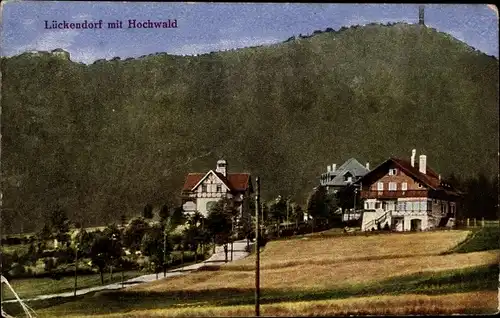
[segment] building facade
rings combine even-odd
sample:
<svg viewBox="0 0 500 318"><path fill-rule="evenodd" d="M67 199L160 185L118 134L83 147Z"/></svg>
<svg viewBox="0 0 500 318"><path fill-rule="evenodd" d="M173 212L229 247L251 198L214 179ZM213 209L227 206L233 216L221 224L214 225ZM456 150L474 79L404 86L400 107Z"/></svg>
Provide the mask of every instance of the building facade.
<svg viewBox="0 0 500 318"><path fill-rule="evenodd" d="M248 200L253 192L250 173L229 173L226 160L219 160L215 170L211 170L205 173L189 173L186 177L181 196L184 211L189 214L198 211L205 217L207 217L211 207L218 201L223 198L228 198L234 201L239 211L240 216L248 212Z"/></svg>
<svg viewBox="0 0 500 318"><path fill-rule="evenodd" d="M370 171L369 168L369 162L364 166L358 162L355 158L350 158L338 168L336 164L328 165L327 167L327 171L320 176L320 185L326 187L328 193L335 193L341 190L354 185L356 181L361 178ZM357 211L340 210L336 212L342 215L342 221L347 222L345 221L357 220L361 218L361 213Z"/></svg>
<svg viewBox="0 0 500 318"><path fill-rule="evenodd" d="M445 182L440 176L427 166L427 155L420 155L418 166L415 161L416 150L412 150L410 161L396 158L390 158L368 173L357 182L361 191L361 199L365 201L362 220L362 231L384 228L389 228L396 231L425 230L445 226L451 226L455 219L457 203L461 193Z"/></svg>

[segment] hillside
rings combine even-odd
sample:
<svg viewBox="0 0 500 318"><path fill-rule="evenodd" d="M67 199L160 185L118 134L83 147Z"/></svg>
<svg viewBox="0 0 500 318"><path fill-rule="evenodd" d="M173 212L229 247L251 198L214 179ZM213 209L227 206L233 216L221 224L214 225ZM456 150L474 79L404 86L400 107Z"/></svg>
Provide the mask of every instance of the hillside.
<svg viewBox="0 0 500 318"><path fill-rule="evenodd" d="M311 37L293 39L281 44L185 57L157 54L137 59L99 61L89 66L71 61L63 54L27 54L2 59L2 185L4 196L3 226L16 232L24 222L24 231L41 226L45 217L56 206L65 207L74 219L84 219L90 225L118 220L122 213L129 215L140 212L146 203L159 204L177 198L186 172L213 169L216 160L224 156L231 171L244 171L261 176L264 196L269 198L280 193L303 201L328 163L341 163L350 157L376 165L389 156L409 156L412 148L427 154L429 165L444 175L451 173L470 175L482 170L488 173L497 173L498 125L498 59L483 54L447 35L419 25L396 24L389 26L373 25L317 34Z"/></svg>

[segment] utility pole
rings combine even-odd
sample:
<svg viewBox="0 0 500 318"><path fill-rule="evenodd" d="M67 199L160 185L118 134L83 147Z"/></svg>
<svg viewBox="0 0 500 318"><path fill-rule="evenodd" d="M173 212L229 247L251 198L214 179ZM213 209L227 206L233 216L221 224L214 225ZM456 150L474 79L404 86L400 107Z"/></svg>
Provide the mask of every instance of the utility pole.
<svg viewBox="0 0 500 318"><path fill-rule="evenodd" d="M80 226L79 238L75 245L75 270L74 289L74 296L76 296L77 290L77 279L78 261L78 250L80 246L82 241L83 231L83 220Z"/></svg>
<svg viewBox="0 0 500 318"><path fill-rule="evenodd" d="M163 241L163 272L165 278L166 276L166 257L167 239L167 225L169 228L169 224L171 219L170 216L167 221L167 222L164 223L164 227L163 234L164 234Z"/></svg>
<svg viewBox="0 0 500 318"><path fill-rule="evenodd" d="M288 228L289 218L289 207L290 197L288 197L286 203L286 214L287 212L286 217L287 226Z"/></svg>
<svg viewBox="0 0 500 318"><path fill-rule="evenodd" d="M232 234L231 241L231 249L230 260L232 263L233 259L233 249L234 233L234 218L233 216L231 224L232 228L231 233Z"/></svg>
<svg viewBox="0 0 500 318"><path fill-rule="evenodd" d="M260 179L258 176L256 179L256 196L255 198L256 202L255 206L256 206L255 216L256 220L255 234L256 238L255 242L256 250L255 248L256 253L255 286L255 316L258 317L260 316L260 245L259 247L260 241L259 237L260 235L260 224L259 219L260 215L259 211L260 205Z"/></svg>

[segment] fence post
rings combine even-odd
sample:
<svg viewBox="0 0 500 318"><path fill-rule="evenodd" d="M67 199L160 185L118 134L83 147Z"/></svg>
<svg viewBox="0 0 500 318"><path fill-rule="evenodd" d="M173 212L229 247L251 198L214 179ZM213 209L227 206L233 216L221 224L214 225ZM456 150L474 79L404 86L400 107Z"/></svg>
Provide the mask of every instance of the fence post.
<svg viewBox="0 0 500 318"><path fill-rule="evenodd" d="M478 226L477 225L476 222L476 218L474 218L474 227Z"/></svg>
<svg viewBox="0 0 500 318"><path fill-rule="evenodd" d="M466 226L469 227L470 225L470 220L468 217L466 221Z"/></svg>
<svg viewBox="0 0 500 318"><path fill-rule="evenodd" d="M483 216L482 218L482 227L486 226L485 225L485 221Z"/></svg>

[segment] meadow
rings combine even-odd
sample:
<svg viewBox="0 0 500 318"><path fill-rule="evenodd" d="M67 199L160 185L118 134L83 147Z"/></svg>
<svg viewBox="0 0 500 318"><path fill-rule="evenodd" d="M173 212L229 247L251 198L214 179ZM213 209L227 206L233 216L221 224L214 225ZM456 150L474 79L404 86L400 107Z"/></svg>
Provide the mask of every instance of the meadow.
<svg viewBox="0 0 500 318"><path fill-rule="evenodd" d="M450 230L418 233L391 233L374 235L316 236L294 238L269 242L261 251L261 293L262 315L288 316L293 315L317 315L380 314L393 315L410 314L491 313L496 311L498 303L497 299L499 251L495 244L486 250L458 253L449 253L455 248L479 237L463 230ZM253 314L254 290L254 255L220 267L208 266L201 270L187 275L136 286L117 291L100 292L70 300L53 300L51 304L31 303L40 317L83 317L87 316L114 317L207 316L247 316Z"/></svg>

